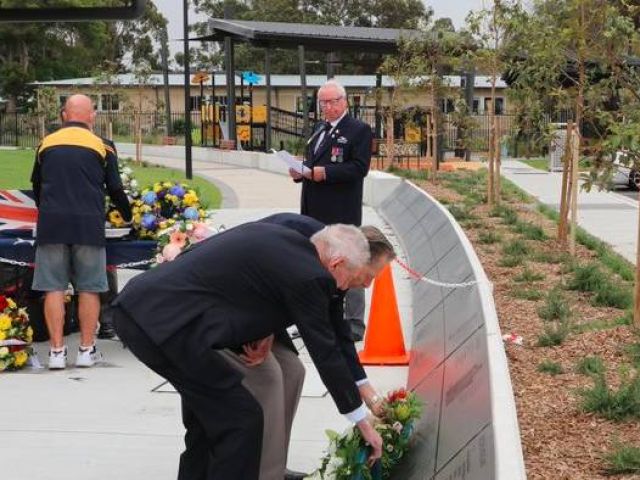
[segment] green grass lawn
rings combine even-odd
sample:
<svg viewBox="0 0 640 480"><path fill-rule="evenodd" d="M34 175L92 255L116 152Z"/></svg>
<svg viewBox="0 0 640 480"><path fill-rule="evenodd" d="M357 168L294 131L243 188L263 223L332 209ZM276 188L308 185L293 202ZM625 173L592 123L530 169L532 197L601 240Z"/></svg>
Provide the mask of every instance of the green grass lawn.
<svg viewBox="0 0 640 480"><path fill-rule="evenodd" d="M548 171L549 159L547 158L533 158L529 159L517 159L522 162L534 168L545 171ZM579 171L582 172L588 171L591 167L589 159L582 158L579 163Z"/></svg>
<svg viewBox="0 0 640 480"><path fill-rule="evenodd" d="M533 158L529 159L518 159L522 162L534 168L545 171L548 171L549 160L545 158Z"/></svg>
<svg viewBox="0 0 640 480"><path fill-rule="evenodd" d="M197 190L203 206L209 209L219 208L221 201L221 193L217 187L202 177L196 176L191 180L186 179L183 171L162 167L131 166L141 189L158 181L171 181L183 183L187 183ZM34 150L0 150L0 189L31 189L30 179L34 158Z"/></svg>

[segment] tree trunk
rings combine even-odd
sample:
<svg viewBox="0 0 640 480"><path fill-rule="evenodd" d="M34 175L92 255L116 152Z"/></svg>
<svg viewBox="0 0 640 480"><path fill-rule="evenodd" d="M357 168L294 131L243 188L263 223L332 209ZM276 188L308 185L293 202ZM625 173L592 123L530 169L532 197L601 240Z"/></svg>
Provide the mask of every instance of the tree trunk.
<svg viewBox="0 0 640 480"><path fill-rule="evenodd" d="M563 157L563 164L562 183L560 203L560 216L558 225L557 240L566 246L567 240L568 206L570 195L569 169L572 156L571 152L572 148L572 139L573 123L568 121L566 132L565 147Z"/></svg>
<svg viewBox="0 0 640 480"><path fill-rule="evenodd" d="M633 322L636 329L640 329L640 209L639 211L638 225L637 236L637 243L636 266L635 274L634 297L634 307ZM638 199L640 202L640 191L638 195Z"/></svg>
<svg viewBox="0 0 640 480"><path fill-rule="evenodd" d="M500 136L500 126L497 118L495 118L496 124L496 138L494 139L495 153L495 163L494 168L495 172L494 187L495 191L494 198L496 205L500 205L501 201L501 144L499 140Z"/></svg>
<svg viewBox="0 0 640 480"><path fill-rule="evenodd" d="M394 123L393 112L390 107L387 114L386 142L387 154L388 166L390 167L394 165L395 150L394 147Z"/></svg>
<svg viewBox="0 0 640 480"><path fill-rule="evenodd" d="M571 232L569 249L572 256L575 256L576 252L576 240L577 218L577 199L579 186L578 183L578 171L580 151L580 134L578 128L574 128L572 132L572 163L571 161L572 171L571 210Z"/></svg>
<svg viewBox="0 0 640 480"><path fill-rule="evenodd" d="M438 159L439 146L438 141L438 103L436 81L434 76L431 85L432 109L432 113L431 117L432 121L431 135L432 153L432 172L433 174L432 179L435 184L438 178L438 168L439 164ZM431 74L435 76L435 73Z"/></svg>
<svg viewBox="0 0 640 480"><path fill-rule="evenodd" d="M490 100L489 133L488 158L488 174L487 197L487 202L489 207L493 207L495 203L495 188L494 184L495 178L495 165L494 161L495 155L495 150L494 119L492 114L493 110L493 100Z"/></svg>

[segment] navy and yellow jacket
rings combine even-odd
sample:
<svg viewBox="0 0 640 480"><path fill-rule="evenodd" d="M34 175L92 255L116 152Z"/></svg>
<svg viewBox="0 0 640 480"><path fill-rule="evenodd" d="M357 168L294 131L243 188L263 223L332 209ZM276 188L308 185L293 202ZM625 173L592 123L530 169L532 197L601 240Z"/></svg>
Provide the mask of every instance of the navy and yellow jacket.
<svg viewBox="0 0 640 480"><path fill-rule="evenodd" d="M39 210L36 239L38 244L69 244L101 246L105 244L105 197L106 191L126 221L131 220L131 209L122 185L118 169L117 154L113 143L94 134L84 124L76 122L67 122L57 131L45 137L37 150L31 180L35 196L35 200Z"/></svg>

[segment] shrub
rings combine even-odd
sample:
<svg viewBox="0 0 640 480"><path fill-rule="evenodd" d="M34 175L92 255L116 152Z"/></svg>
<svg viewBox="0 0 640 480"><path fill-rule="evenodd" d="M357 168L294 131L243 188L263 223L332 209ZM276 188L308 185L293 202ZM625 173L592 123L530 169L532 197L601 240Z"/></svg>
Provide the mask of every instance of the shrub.
<svg viewBox="0 0 640 480"><path fill-rule="evenodd" d="M479 243L486 244L492 244L500 241L501 240L501 236L497 233L495 231L489 230L491 231L487 231L479 233L478 239Z"/></svg>
<svg viewBox="0 0 640 480"><path fill-rule="evenodd" d="M526 300L532 301L536 301L542 299L544 295L542 291L535 289L514 289L511 291L511 295L516 298Z"/></svg>
<svg viewBox="0 0 640 480"><path fill-rule="evenodd" d="M548 238L544 231L540 226L527 222L518 222L515 227L514 231L523 235L526 239L530 240L539 241L543 241Z"/></svg>
<svg viewBox="0 0 640 480"><path fill-rule="evenodd" d="M578 394L582 397L581 406L583 411L591 413L596 413L609 420L619 421L631 418L640 418L640 376L636 375L631 378L623 378L620 387L616 390L610 388L607 384L604 374L594 376L594 385L592 388L579 390Z"/></svg>
<svg viewBox="0 0 640 480"><path fill-rule="evenodd" d="M592 301L594 306L601 306L612 307L620 309L626 309L632 306L633 300L633 295L630 289L624 286L618 286L608 281L598 289Z"/></svg>
<svg viewBox="0 0 640 480"><path fill-rule="evenodd" d="M523 271L519 274L514 277L513 280L520 283L527 283L539 281L544 279L545 275L541 273L533 271L526 266Z"/></svg>
<svg viewBox="0 0 640 480"><path fill-rule="evenodd" d="M536 262L540 263L557 264L565 262L569 256L565 252L549 251L536 251L531 255L531 259Z"/></svg>
<svg viewBox="0 0 640 480"><path fill-rule="evenodd" d="M572 267L573 276L569 281L567 285L567 289L587 292L594 292L601 288L607 282L607 278L595 262L585 265L576 265Z"/></svg>
<svg viewBox="0 0 640 480"><path fill-rule="evenodd" d="M545 359L538 365L537 370L542 373L547 373L551 375L556 375L564 373L564 371L562 367L559 363L551 361L552 360Z"/></svg>
<svg viewBox="0 0 640 480"><path fill-rule="evenodd" d="M546 347L559 346L565 341L570 329L568 321L564 321L550 322L545 325L544 332L538 336L538 341L537 345L541 347Z"/></svg>
<svg viewBox="0 0 640 480"><path fill-rule="evenodd" d="M576 367L576 371L581 374L586 375L600 375L605 373L605 366L601 358L597 356L588 356L583 358L577 363Z"/></svg>
<svg viewBox="0 0 640 480"><path fill-rule="evenodd" d="M559 289L555 288L548 293L545 304L538 308L538 312L539 317L546 321L561 320L566 320L571 314L571 310L565 298Z"/></svg>
<svg viewBox="0 0 640 480"><path fill-rule="evenodd" d="M611 474L640 473L640 448L633 446L618 445L614 451L605 456L606 468L605 466L606 473Z"/></svg>
<svg viewBox="0 0 640 480"><path fill-rule="evenodd" d="M510 268L521 265L524 263L524 257L516 255L506 255L499 261L499 266Z"/></svg>
<svg viewBox="0 0 640 480"><path fill-rule="evenodd" d="M458 222L466 220L471 220L476 218L470 211L468 208L462 207L454 204L446 206L452 215Z"/></svg>
<svg viewBox="0 0 640 480"><path fill-rule="evenodd" d="M516 256L526 256L529 252L529 248L524 241L519 239L515 239L506 244L503 248L503 252L505 255Z"/></svg>

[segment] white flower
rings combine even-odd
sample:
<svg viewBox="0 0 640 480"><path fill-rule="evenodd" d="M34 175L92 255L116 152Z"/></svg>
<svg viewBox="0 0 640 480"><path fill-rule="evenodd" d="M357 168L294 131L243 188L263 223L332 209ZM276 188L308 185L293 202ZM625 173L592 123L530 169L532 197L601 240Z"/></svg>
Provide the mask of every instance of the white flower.
<svg viewBox="0 0 640 480"><path fill-rule="evenodd" d="M131 168L129 167L125 167L122 169L122 173L126 175L131 175L133 172Z"/></svg>
<svg viewBox="0 0 640 480"><path fill-rule="evenodd" d="M402 432L403 426L400 422L396 421L392 426L393 429L398 433Z"/></svg>
<svg viewBox="0 0 640 480"><path fill-rule="evenodd" d="M133 179L132 178L130 182L130 186L133 190L134 189L138 188L138 184L137 180Z"/></svg>
<svg viewBox="0 0 640 480"><path fill-rule="evenodd" d="M9 355L9 349L6 347L0 347L0 358L1 358L5 357Z"/></svg>

